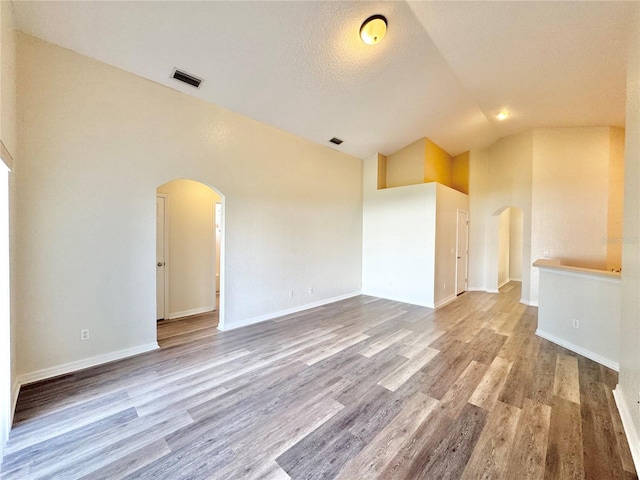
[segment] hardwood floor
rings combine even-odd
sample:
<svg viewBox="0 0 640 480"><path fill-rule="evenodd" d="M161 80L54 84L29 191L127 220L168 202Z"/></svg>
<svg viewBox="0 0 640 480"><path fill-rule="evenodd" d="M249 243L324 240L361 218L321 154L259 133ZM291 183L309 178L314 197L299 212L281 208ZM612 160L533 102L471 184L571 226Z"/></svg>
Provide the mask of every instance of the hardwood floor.
<svg viewBox="0 0 640 480"><path fill-rule="evenodd" d="M246 479L582 479L637 479L611 391L617 382L617 373L535 336L537 309L519 304L519 283L510 283L497 295L470 291L439 311L363 296L226 333L215 330L215 314L159 324L160 350L22 388L14 423L1 472L1 479Z"/></svg>

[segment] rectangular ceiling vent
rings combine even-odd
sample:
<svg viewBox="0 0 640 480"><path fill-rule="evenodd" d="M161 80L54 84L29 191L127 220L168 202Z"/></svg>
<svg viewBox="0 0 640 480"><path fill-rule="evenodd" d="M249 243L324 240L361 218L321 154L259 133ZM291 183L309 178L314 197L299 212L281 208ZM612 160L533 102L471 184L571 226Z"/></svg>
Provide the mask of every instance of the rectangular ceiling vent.
<svg viewBox="0 0 640 480"><path fill-rule="evenodd" d="M192 86L198 89L203 80L195 76L180 70L174 69L172 77L177 80Z"/></svg>
<svg viewBox="0 0 640 480"><path fill-rule="evenodd" d="M344 142L342 141L344 140L339 139L335 137L334 137L329 141L332 143L337 144L335 145L339 145Z"/></svg>

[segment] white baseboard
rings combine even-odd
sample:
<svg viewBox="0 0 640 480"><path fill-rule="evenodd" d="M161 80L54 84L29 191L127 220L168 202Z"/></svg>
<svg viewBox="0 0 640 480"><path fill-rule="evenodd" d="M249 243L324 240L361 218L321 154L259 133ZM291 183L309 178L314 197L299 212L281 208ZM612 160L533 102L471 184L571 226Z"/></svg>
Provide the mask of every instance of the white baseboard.
<svg viewBox="0 0 640 480"><path fill-rule="evenodd" d="M510 282L510 279L507 279L501 283L498 287L498 289L503 287L505 285Z"/></svg>
<svg viewBox="0 0 640 480"><path fill-rule="evenodd" d="M629 446L636 471L640 471L640 437L639 433L635 428L627 402L625 400L625 396L619 384L618 384L613 392L614 399L620 415L624 430Z"/></svg>
<svg viewBox="0 0 640 480"><path fill-rule="evenodd" d="M219 325L218 329L222 331L227 331L259 323L302 311L332 303L357 296L362 294L361 290L351 293L299 306L247 319L236 322L232 325Z"/></svg>
<svg viewBox="0 0 640 480"><path fill-rule="evenodd" d="M471 292L476 292L495 293L500 293L499 290L495 289L490 289L479 287L468 287L466 290L466 291Z"/></svg>
<svg viewBox="0 0 640 480"><path fill-rule="evenodd" d="M565 340L537 329L535 333L538 336L554 343L576 353L618 372L619 370L619 363L590 351Z"/></svg>
<svg viewBox="0 0 640 480"><path fill-rule="evenodd" d="M457 299L457 295L452 295L437 303L436 303L434 308L437 309L441 308L456 300Z"/></svg>
<svg viewBox="0 0 640 480"><path fill-rule="evenodd" d="M21 385L19 381L16 379L13 384L12 389L12 402L11 406L10 427L13 423L13 421L15 413L16 407Z"/></svg>
<svg viewBox="0 0 640 480"><path fill-rule="evenodd" d="M18 375L17 382L20 386L25 385L46 379L70 373L76 371L125 358L158 349L159 347L157 342L108 353L44 369L24 374Z"/></svg>
<svg viewBox="0 0 640 480"><path fill-rule="evenodd" d="M522 278L510 278L509 282L510 281L522 282Z"/></svg>
<svg viewBox="0 0 640 480"><path fill-rule="evenodd" d="M205 307L197 308L184 311L170 313L168 317L169 320L195 315L202 314L216 310L214 305L210 305Z"/></svg>
<svg viewBox="0 0 640 480"><path fill-rule="evenodd" d="M387 294L383 292L372 290L363 290L362 294L369 296L397 302L402 303L424 307L433 309L436 307L432 302L431 304L424 302L417 301L411 298L401 297L396 296Z"/></svg>
<svg viewBox="0 0 640 480"><path fill-rule="evenodd" d="M4 453L9 437L9 433L11 429L13 422L17 401L20 386L18 382L14 381L11 392L11 399L10 410L6 425L3 425L3 429L0 433L0 463L1 465L4 458Z"/></svg>
<svg viewBox="0 0 640 480"><path fill-rule="evenodd" d="M534 307L538 307L538 301L528 301L521 299L519 303L529 306Z"/></svg>

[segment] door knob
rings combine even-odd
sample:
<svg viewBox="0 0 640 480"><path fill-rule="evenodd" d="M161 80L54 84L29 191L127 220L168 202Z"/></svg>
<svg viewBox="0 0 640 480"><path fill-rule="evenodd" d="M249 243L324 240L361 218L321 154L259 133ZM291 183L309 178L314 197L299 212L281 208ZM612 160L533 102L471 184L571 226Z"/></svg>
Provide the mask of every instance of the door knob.
<svg viewBox="0 0 640 480"><path fill-rule="evenodd" d="M159 262L158 261L157 266L160 267L164 266L164 263L163 262Z"/></svg>

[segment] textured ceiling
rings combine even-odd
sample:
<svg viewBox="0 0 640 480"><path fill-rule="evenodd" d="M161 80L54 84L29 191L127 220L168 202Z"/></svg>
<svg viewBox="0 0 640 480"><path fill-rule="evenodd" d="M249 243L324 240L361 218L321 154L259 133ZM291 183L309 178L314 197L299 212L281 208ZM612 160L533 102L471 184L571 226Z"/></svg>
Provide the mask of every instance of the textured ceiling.
<svg viewBox="0 0 640 480"><path fill-rule="evenodd" d="M363 158L377 152L389 154L425 135L453 155L493 143L498 138L539 126L624 125L625 90L625 44L630 10L640 8L640 2L354 2L350 1L240 2L102 2L14 1L14 9L19 30L327 146ZM357 35L362 21L374 13L388 17L388 35L376 47L363 44ZM170 78L174 66L205 79L199 91ZM506 106L514 113L507 121L498 122L494 115ZM345 140L339 147L327 142L334 136Z"/></svg>

